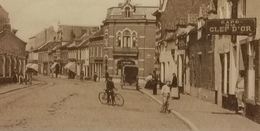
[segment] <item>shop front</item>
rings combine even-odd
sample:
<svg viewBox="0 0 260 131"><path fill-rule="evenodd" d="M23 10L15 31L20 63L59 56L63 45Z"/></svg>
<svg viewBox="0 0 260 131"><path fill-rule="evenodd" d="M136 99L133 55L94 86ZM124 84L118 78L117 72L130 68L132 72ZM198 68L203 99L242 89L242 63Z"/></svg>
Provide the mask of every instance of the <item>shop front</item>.
<svg viewBox="0 0 260 131"><path fill-rule="evenodd" d="M241 50L242 58L240 63L243 64L245 71L245 91L244 96L246 115L249 118L260 123L260 40L251 40L248 38L242 41L241 42Z"/></svg>

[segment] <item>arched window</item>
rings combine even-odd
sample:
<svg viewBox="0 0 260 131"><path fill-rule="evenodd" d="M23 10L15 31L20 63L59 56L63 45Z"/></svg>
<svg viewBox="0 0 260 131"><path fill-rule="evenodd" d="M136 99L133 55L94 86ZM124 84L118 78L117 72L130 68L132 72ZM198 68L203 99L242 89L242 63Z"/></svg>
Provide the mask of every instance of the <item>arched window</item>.
<svg viewBox="0 0 260 131"><path fill-rule="evenodd" d="M132 34L132 47L136 47L137 45L137 34L138 33L134 32Z"/></svg>
<svg viewBox="0 0 260 131"><path fill-rule="evenodd" d="M131 47L131 34L129 30L125 30L123 33L123 43L122 47L124 48L128 48Z"/></svg>
<svg viewBox="0 0 260 131"><path fill-rule="evenodd" d="M121 32L118 32L116 38L117 42L117 46L120 47L121 47L121 46L122 40L121 42L122 38L121 40L122 35Z"/></svg>
<svg viewBox="0 0 260 131"><path fill-rule="evenodd" d="M125 17L130 17L130 7L126 7L125 10Z"/></svg>

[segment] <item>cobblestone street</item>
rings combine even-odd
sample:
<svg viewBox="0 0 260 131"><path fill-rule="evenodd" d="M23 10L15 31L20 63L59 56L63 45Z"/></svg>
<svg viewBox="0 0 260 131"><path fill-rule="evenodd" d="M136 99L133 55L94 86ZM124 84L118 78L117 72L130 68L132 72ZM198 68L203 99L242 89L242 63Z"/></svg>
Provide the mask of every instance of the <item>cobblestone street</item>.
<svg viewBox="0 0 260 131"><path fill-rule="evenodd" d="M136 91L137 90L122 90L117 87L125 100L125 104L123 107L104 105L100 104L98 100L98 93L104 89L104 83L95 83L91 81L86 81L82 82L78 80L71 80L59 78L57 79L52 79L40 76L36 78L40 80L40 84L34 85L15 91L3 94L0 97L0 130L75 130L134 130L159 130L163 131L172 130L180 130L184 131L189 129L183 122L173 115L169 114L163 114L159 113L160 107L157 103L146 95ZM9 87L14 86L21 88L21 85L9 85Z"/></svg>

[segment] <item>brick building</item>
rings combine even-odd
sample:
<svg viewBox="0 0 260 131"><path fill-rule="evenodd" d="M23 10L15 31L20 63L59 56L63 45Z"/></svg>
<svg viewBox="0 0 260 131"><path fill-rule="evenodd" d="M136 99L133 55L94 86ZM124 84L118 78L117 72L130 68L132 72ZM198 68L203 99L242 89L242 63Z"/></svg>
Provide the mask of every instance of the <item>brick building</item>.
<svg viewBox="0 0 260 131"><path fill-rule="evenodd" d="M12 77L17 73L24 75L25 72L26 60L27 55L25 49L26 43L20 39L14 34L16 33L12 31L11 26L9 23L9 19L8 14L0 5L0 83L2 83L12 81Z"/></svg>
<svg viewBox="0 0 260 131"><path fill-rule="evenodd" d="M139 77L143 78L153 71L154 67L150 65L154 65L155 48L154 47L156 27L156 20L154 16L151 16L153 12L159 8L155 7L145 6L140 6L132 4L130 0L126 0L124 3L120 3L117 7L112 7L107 10L107 18L103 21L104 39L105 43L104 54L107 58L107 68L110 75L117 78L121 76L122 65L127 64L133 64L139 66Z"/></svg>

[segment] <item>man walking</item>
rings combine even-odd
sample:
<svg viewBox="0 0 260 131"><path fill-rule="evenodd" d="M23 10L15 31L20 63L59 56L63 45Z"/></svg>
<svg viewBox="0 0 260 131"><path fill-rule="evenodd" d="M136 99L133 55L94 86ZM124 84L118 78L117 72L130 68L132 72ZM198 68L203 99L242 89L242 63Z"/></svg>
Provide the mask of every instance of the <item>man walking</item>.
<svg viewBox="0 0 260 131"><path fill-rule="evenodd" d="M170 91L170 81L166 81L166 83L162 88L161 93L163 98L163 102L161 112L163 113L170 112L169 108L168 110L169 105Z"/></svg>

